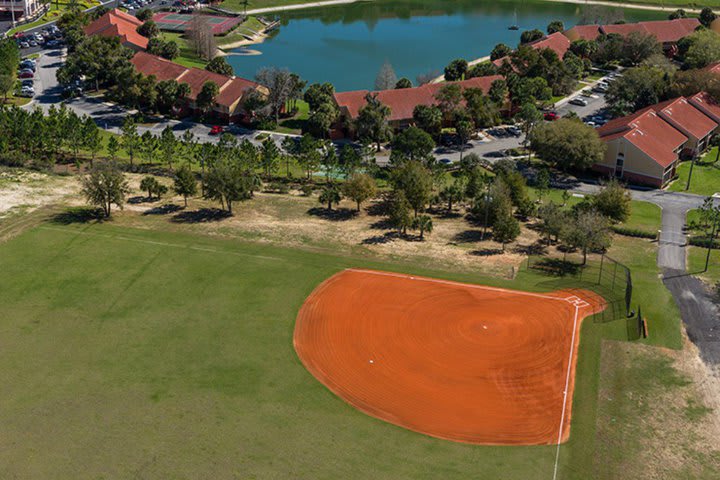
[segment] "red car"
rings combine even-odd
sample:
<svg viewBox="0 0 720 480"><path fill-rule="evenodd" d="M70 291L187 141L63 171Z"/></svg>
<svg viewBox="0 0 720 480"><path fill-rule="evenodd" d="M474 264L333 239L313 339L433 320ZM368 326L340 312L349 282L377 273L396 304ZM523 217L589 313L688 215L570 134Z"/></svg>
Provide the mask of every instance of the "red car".
<svg viewBox="0 0 720 480"><path fill-rule="evenodd" d="M558 119L559 117L557 113L555 112L546 112L544 115L544 119L547 121L554 121Z"/></svg>
<svg viewBox="0 0 720 480"><path fill-rule="evenodd" d="M212 127L209 133L211 134L209 135L218 135L223 133L224 132L224 128L221 126L220 126L217 125Z"/></svg>
<svg viewBox="0 0 720 480"><path fill-rule="evenodd" d="M23 79L30 79L34 78L34 74L32 71L28 70L26 71L21 71L23 72L19 73L18 78Z"/></svg>

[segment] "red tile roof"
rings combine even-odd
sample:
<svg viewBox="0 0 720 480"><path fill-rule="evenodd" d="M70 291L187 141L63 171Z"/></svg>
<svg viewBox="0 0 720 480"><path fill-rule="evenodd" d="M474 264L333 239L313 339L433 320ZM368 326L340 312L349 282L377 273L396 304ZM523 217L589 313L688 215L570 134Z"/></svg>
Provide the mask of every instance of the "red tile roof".
<svg viewBox="0 0 720 480"><path fill-rule="evenodd" d="M576 25L562 33L572 42L578 40L595 40L600 34L600 25Z"/></svg>
<svg viewBox="0 0 720 480"><path fill-rule="evenodd" d="M529 46L537 50L548 48L554 51L561 60L562 60L570 46L571 42L562 32L556 32L541 39L527 44ZM509 55L501 58L497 59L492 62L496 67L501 67L506 60L510 60Z"/></svg>
<svg viewBox="0 0 720 480"><path fill-rule="evenodd" d="M638 32L653 35L661 43L673 43L694 32L696 28L700 26L698 19L694 18L686 18L682 19L640 22L629 24L622 24L604 25L600 27L601 31L606 34L617 34L622 36L626 36L632 32Z"/></svg>
<svg viewBox="0 0 720 480"><path fill-rule="evenodd" d="M163 58L143 52L136 52L131 61L137 71L147 76L154 75L158 81L175 80L179 83L187 83L191 89L190 100L195 100L206 82L211 81L218 85L220 92L216 98L216 103L223 106L230 107L243 97L247 89L256 89L261 87L258 83L238 77L233 78L196 68L187 68Z"/></svg>
<svg viewBox="0 0 720 480"><path fill-rule="evenodd" d="M664 168L676 161L678 157L676 150L686 142L688 138L664 120L654 111L651 106L631 115L612 120L596 130L603 141L609 141L621 137L626 139Z"/></svg>
<svg viewBox="0 0 720 480"><path fill-rule="evenodd" d="M412 118L414 108L418 105L433 105L437 103L435 96L440 89L449 83L432 83L413 88L376 91L379 101L390 108L391 112L389 120L394 121L408 120ZM334 97L339 107L346 110L348 115L352 118L357 118L360 109L367 103L365 99L366 95L371 92L367 90L354 91L334 93ZM503 79L501 75L483 76L457 82L449 82L459 84L463 89L478 88L487 93L494 81Z"/></svg>
<svg viewBox="0 0 720 480"><path fill-rule="evenodd" d="M684 97L680 97L652 106L652 107L661 117L687 135L688 134L697 139L702 139L718 127L718 124L691 104Z"/></svg>
<svg viewBox="0 0 720 480"><path fill-rule="evenodd" d="M142 23L136 18L117 9L109 11L84 28L86 35L99 35L107 37L118 37L123 45L129 44L140 49L146 49L148 44L148 39L137 33L137 29Z"/></svg>
<svg viewBox="0 0 720 480"><path fill-rule="evenodd" d="M720 105L706 92L700 92L687 99L691 104L709 116L717 122L720 122Z"/></svg>
<svg viewBox="0 0 720 480"><path fill-rule="evenodd" d="M561 32L556 32L529 44L528 45L535 49L543 49L548 48L554 51L561 60L570 46L570 40Z"/></svg>
<svg viewBox="0 0 720 480"><path fill-rule="evenodd" d="M717 63L712 63L705 67L704 69L712 73L719 74L720 74L720 62L715 62Z"/></svg>

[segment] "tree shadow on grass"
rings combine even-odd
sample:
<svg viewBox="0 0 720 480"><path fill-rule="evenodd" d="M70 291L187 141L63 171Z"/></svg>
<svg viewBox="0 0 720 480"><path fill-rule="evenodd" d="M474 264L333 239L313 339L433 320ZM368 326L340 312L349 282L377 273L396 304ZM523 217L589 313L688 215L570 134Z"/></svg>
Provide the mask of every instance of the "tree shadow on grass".
<svg viewBox="0 0 720 480"><path fill-rule="evenodd" d="M542 255L547 253L547 247L545 243L541 241L537 241L529 245L524 245L518 244L513 248L513 252L524 255Z"/></svg>
<svg viewBox="0 0 720 480"><path fill-rule="evenodd" d="M310 209L309 209L307 213L312 216L315 216L326 220L335 221L346 221L351 219L357 216L357 211L346 208L340 208L332 210L322 207L315 207Z"/></svg>
<svg viewBox="0 0 720 480"><path fill-rule="evenodd" d="M143 211L143 215L164 215L176 212L183 209L181 206L174 204L166 204L156 207L152 208L144 212Z"/></svg>
<svg viewBox="0 0 720 480"><path fill-rule="evenodd" d="M458 243L470 243L479 242L483 240L483 232L480 230L476 230L466 230L456 233L453 237L453 242ZM486 237L489 238L489 236Z"/></svg>
<svg viewBox="0 0 720 480"><path fill-rule="evenodd" d="M130 197L127 201L128 205L129 204L152 203L160 200L160 198L154 197L152 198L144 196L133 196L135 197Z"/></svg>
<svg viewBox="0 0 720 480"><path fill-rule="evenodd" d="M228 211L215 208L203 208L195 211L185 211L177 214L170 218L173 223L204 223L220 221L233 216Z"/></svg>
<svg viewBox="0 0 720 480"><path fill-rule="evenodd" d="M484 248L475 250L469 252L470 255L477 256L485 257L489 256L500 255L504 253L501 248Z"/></svg>
<svg viewBox="0 0 720 480"><path fill-rule="evenodd" d="M364 239L360 244L367 245L372 245L385 244L402 237L399 233L395 231L390 231L383 234L375 235Z"/></svg>
<svg viewBox="0 0 720 480"><path fill-rule="evenodd" d="M79 223L100 222L105 221L104 213L101 208L89 207L73 207L55 215L50 220L51 222L56 224L67 225Z"/></svg>

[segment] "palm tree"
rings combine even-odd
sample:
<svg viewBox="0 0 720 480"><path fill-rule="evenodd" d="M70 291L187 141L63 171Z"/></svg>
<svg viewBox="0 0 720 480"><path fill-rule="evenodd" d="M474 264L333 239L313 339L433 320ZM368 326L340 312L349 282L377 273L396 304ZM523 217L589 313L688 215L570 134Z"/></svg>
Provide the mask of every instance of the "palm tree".
<svg viewBox="0 0 720 480"><path fill-rule="evenodd" d="M412 228L416 230L420 230L420 240L424 240L424 232L431 233L433 229L433 223L432 218L428 215L420 215L413 220L412 224Z"/></svg>
<svg viewBox="0 0 720 480"><path fill-rule="evenodd" d="M323 204L327 204L328 210L332 210L332 203L339 203L341 199L341 194L338 188L333 184L331 184L324 187L319 197L319 202Z"/></svg>

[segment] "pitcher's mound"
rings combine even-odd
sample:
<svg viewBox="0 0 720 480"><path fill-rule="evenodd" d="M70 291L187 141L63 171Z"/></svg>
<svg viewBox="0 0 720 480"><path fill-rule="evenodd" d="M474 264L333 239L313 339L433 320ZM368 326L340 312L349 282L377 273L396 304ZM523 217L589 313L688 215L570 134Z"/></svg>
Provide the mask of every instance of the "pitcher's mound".
<svg viewBox="0 0 720 480"><path fill-rule="evenodd" d="M311 294L299 312L294 333L294 345L300 359L312 374L338 396L365 413L402 427L443 439L478 444L505 444L528 445L557 443L561 427L563 440L568 438L576 353L581 319L602 306L591 305L593 296L572 291L538 294L389 273L363 270L346 270L328 279ZM566 384L569 393L564 403Z"/></svg>

